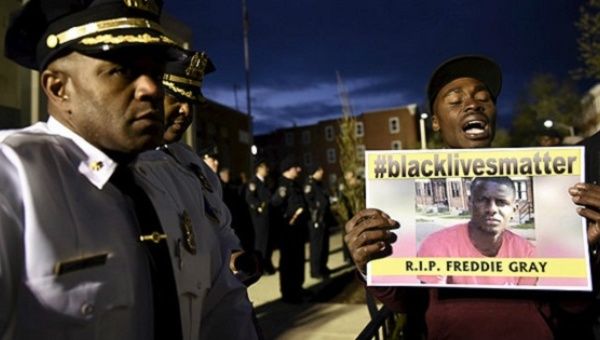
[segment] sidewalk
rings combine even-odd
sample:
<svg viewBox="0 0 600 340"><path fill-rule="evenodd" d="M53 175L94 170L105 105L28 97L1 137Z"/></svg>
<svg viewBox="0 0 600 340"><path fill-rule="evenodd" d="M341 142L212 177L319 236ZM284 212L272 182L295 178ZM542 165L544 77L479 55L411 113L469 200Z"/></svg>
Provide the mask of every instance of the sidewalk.
<svg viewBox="0 0 600 340"><path fill-rule="evenodd" d="M254 305L260 326L266 339L299 339L303 340L354 339L370 320L366 305L355 299L356 303L348 303L348 298L343 301L335 297L344 290L352 290L347 294L362 295L362 290L353 283L353 266L344 263L341 248L342 244L340 232L330 235L330 253L328 266L332 271L331 278L326 281L311 278L309 274L309 265L306 261L304 287L317 295L312 300L317 302L309 302L298 305L287 304L280 301L279 280L278 271L275 275L264 276L255 284L249 288L249 296ZM277 250L273 257L273 263L277 266L279 259L279 254ZM308 260L308 245L305 252Z"/></svg>

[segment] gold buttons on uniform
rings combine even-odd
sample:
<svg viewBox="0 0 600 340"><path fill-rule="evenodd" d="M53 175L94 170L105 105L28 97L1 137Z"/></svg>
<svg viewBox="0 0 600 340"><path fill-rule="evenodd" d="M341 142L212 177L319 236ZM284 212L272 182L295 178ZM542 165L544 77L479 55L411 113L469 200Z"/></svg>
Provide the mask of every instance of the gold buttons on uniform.
<svg viewBox="0 0 600 340"><path fill-rule="evenodd" d="M162 240L167 238L166 234L162 234L157 232L153 232L153 233L146 235L140 235L140 241L144 242L146 241L150 241L155 243L159 243Z"/></svg>
<svg viewBox="0 0 600 340"><path fill-rule="evenodd" d="M52 34L48 36L46 42L48 47L50 48L54 48L58 45L59 41L57 36L53 34Z"/></svg>

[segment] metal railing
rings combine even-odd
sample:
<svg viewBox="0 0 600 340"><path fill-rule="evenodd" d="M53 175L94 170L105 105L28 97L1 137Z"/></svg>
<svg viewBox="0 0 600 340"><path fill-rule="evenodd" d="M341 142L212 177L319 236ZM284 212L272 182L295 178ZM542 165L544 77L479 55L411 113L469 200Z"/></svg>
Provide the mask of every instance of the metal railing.
<svg viewBox="0 0 600 340"><path fill-rule="evenodd" d="M399 331L399 327L397 315L386 307L384 305L378 310L375 300L370 293L366 291L366 301L368 310L371 317L371 320L356 338L358 340L370 340L374 339L378 340L389 339L401 339L402 337Z"/></svg>

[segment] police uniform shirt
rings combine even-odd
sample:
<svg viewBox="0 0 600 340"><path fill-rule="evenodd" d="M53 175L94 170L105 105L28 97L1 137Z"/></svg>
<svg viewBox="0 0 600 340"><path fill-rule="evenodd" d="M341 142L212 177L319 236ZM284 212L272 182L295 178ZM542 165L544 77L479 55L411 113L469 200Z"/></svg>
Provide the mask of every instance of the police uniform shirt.
<svg viewBox="0 0 600 340"><path fill-rule="evenodd" d="M210 192L206 189L200 189L198 175L181 164L188 164L184 160L193 160L195 155L191 150L186 148L183 144L176 143L168 146L173 153L169 154L158 150L148 151L140 154L135 163L135 167L144 172L146 176L152 178L153 185L160 185L161 189L167 194L167 199L178 191L186 192L185 197L195 197L185 202L181 202L191 212L192 210L204 217L200 222L203 230L196 235L196 240L202 240L206 234L215 234L218 239L205 238L213 244L204 244L207 249L220 249L220 254L212 253L210 266L212 274L207 279L206 283L212 282L203 301L202 316L200 323L201 339L256 339L256 330L252 320L252 307L249 301L246 288L240 280L234 276L229 267L229 261L231 252L239 242L230 226L231 217L227 209L219 198L220 192L220 186L213 186ZM207 172L203 172L212 186L219 183L208 179L217 176L206 166ZM199 207L206 207L206 203L219 211L209 212ZM221 222L217 223L210 214L216 214ZM195 267L197 272L203 272L206 267ZM199 165L205 163L196 156ZM174 155L178 156L179 162L175 161ZM229 323L236 327L226 327Z"/></svg>
<svg viewBox="0 0 600 340"><path fill-rule="evenodd" d="M301 190L295 181L289 179L284 177L280 177L278 187L276 191L272 196L272 200L271 201L273 205L279 208L285 221L289 223L296 212L300 209L304 209L304 199ZM296 219L297 224L298 219Z"/></svg>
<svg viewBox="0 0 600 340"><path fill-rule="evenodd" d="M248 184L248 187L245 194L245 199L249 207L252 214L257 215L267 214L268 203L271 196L270 192L264 180L255 175Z"/></svg>
<svg viewBox="0 0 600 340"><path fill-rule="evenodd" d="M74 338L105 339L152 339L152 292L146 255L138 240L136 217L119 190L108 181L117 166L110 158L50 117L48 123L38 123L26 129L4 132L0 136L0 182L3 189L0 193L0 302L0 339ZM196 254L184 249L176 257L174 249L170 249L179 298L183 338L188 339L209 338L217 316L225 313L214 300L229 296L235 283L229 276L228 264L222 259L217 236L212 229L203 226L203 217L189 208L198 203L195 196L182 191L167 192L157 181L157 176L150 167L138 166L134 171L136 182L150 197L165 231L170 248L176 247L174 240L182 238L180 209L188 209L191 229L196 236Z"/></svg>
<svg viewBox="0 0 600 340"><path fill-rule="evenodd" d="M304 194L310 213L311 218L311 222L315 223L319 223L321 225L325 222L324 220L329 208L329 197L326 191L323 187L322 182L318 181L311 177L309 177L306 182L304 188Z"/></svg>
<svg viewBox="0 0 600 340"><path fill-rule="evenodd" d="M222 188L218 177L194 151L187 145L180 142L176 142L164 146L160 148L167 154L174 158L178 164L194 174L196 178L194 188L200 188L199 194L203 195L205 202L203 208L211 225L216 229L223 249L226 254L231 254L231 251L242 249L239 239L231 226L232 217L228 208L225 204L222 198ZM143 159L148 152L144 152L138 159Z"/></svg>

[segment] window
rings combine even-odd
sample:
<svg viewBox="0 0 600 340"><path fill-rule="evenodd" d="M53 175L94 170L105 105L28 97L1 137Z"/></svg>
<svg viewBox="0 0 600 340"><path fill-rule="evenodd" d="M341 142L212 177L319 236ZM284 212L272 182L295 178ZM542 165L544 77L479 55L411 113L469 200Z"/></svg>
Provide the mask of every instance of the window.
<svg viewBox="0 0 600 340"><path fill-rule="evenodd" d="M365 145L359 144L356 147L357 154L357 158L360 160L364 160L365 156Z"/></svg>
<svg viewBox="0 0 600 340"><path fill-rule="evenodd" d="M460 195L460 187L458 182L451 182L451 196L454 197L459 197Z"/></svg>
<svg viewBox="0 0 600 340"><path fill-rule="evenodd" d="M432 196L432 187L431 182L428 182L424 184L425 187L424 188L427 196Z"/></svg>
<svg viewBox="0 0 600 340"><path fill-rule="evenodd" d="M227 127L226 126L222 126L219 128L221 137L226 138L229 136L229 131Z"/></svg>
<svg viewBox="0 0 600 340"><path fill-rule="evenodd" d="M401 150L402 148L402 142L398 140L393 140L391 144L391 149L394 150Z"/></svg>
<svg viewBox="0 0 600 340"><path fill-rule="evenodd" d="M515 190L516 188L517 199L522 200L527 200L527 185L525 182L519 181L515 181L514 183L516 187Z"/></svg>
<svg viewBox="0 0 600 340"><path fill-rule="evenodd" d="M309 144L310 144L311 138L311 132L307 130L302 132L302 142L304 145Z"/></svg>
<svg viewBox="0 0 600 340"><path fill-rule="evenodd" d="M326 152L327 158L328 163L332 164L336 162L336 150L333 148L328 148Z"/></svg>
<svg viewBox="0 0 600 340"><path fill-rule="evenodd" d="M309 152L305 152L303 156L304 160L304 165L306 166L310 166L312 163L312 154Z"/></svg>
<svg viewBox="0 0 600 340"><path fill-rule="evenodd" d="M394 134L400 132L400 128L399 119L398 117L392 117L390 118L389 119L389 129L390 133Z"/></svg>
<svg viewBox="0 0 600 340"><path fill-rule="evenodd" d="M241 143L246 144L250 144L250 139L251 141L250 135L248 131L240 130L238 130L238 139Z"/></svg>
<svg viewBox="0 0 600 340"><path fill-rule="evenodd" d="M334 139L334 131L333 126L326 126L325 129L325 139L328 141L333 141Z"/></svg>
<svg viewBox="0 0 600 340"><path fill-rule="evenodd" d="M286 146L293 146L294 144L294 136L292 132L286 132L285 135L285 142Z"/></svg>
<svg viewBox="0 0 600 340"><path fill-rule="evenodd" d="M356 122L355 131L355 136L358 137L363 137L364 135L364 126L363 122Z"/></svg>

